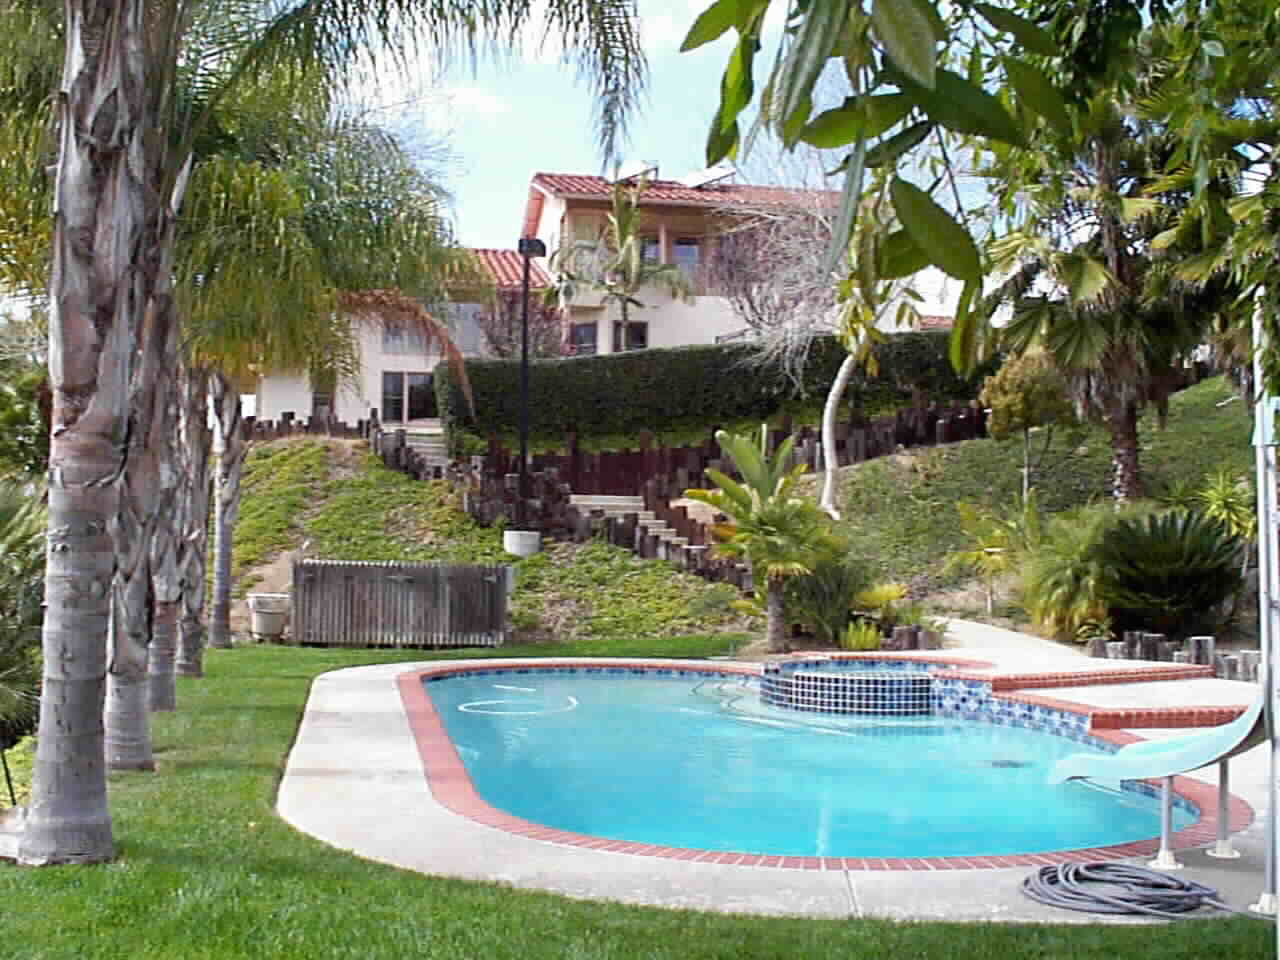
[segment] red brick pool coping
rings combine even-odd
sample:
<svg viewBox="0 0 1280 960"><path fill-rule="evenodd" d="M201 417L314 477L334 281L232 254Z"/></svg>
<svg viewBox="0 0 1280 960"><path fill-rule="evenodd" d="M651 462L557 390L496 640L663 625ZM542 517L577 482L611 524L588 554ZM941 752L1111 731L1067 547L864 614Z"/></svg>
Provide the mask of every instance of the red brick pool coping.
<svg viewBox="0 0 1280 960"><path fill-rule="evenodd" d="M589 850L715 864L812 870L870 870L929 871L1028 867L1152 856L1159 847L1158 837L1119 845L1041 853L970 857L878 858L765 855L692 849L614 840L555 829L507 814L491 806L479 796L422 682L427 677L526 668L534 673L558 668L655 671L666 670L759 676L759 669L741 664L657 660L621 661L547 660L442 663L399 674L397 684L432 796L448 810L482 824L531 839ZM1036 703L1091 716L1091 736L1120 746L1144 739L1120 729L1110 729L1093 722L1096 715L1140 715L1143 727L1193 726L1206 724L1175 722L1188 714L1209 716L1208 711L1239 711L1241 707L1159 708L1095 711L1081 704L1032 695L1004 695L1000 698ZM1217 838L1217 788L1180 775L1174 778L1174 791L1201 811L1198 821L1172 834L1173 849L1185 849L1208 845ZM1229 832L1235 833L1253 822L1254 809L1233 794L1228 803ZM973 660L960 663L949 657L887 656L882 653L876 658L921 660L954 666L977 666ZM1076 686L1088 675L1073 673Z"/></svg>

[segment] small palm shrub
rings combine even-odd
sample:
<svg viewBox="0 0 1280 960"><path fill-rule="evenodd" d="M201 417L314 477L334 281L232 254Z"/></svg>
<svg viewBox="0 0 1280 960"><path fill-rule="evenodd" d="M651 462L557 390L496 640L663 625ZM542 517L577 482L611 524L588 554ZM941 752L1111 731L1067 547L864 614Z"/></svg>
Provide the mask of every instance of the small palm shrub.
<svg viewBox="0 0 1280 960"><path fill-rule="evenodd" d="M1076 631L1087 621L1101 621L1106 615L1106 606L1099 592L1102 571L1096 549L1108 525L1115 521L1115 513L1109 505L1094 505L1065 512L1051 518L1037 546L1029 552L1023 570L1020 588L1023 606L1034 622L1059 639L1068 640L1075 639Z"/></svg>
<svg viewBox="0 0 1280 960"><path fill-rule="evenodd" d="M1240 557L1244 542L1222 522L1197 511L1175 510L1158 514L1121 518L1106 530L1095 551L1100 570L1098 594L1118 630L1143 628L1177 636L1213 631L1221 625L1223 606L1241 587Z"/></svg>
<svg viewBox="0 0 1280 960"><path fill-rule="evenodd" d="M846 552L838 551L822 557L808 574L788 578L785 584L784 600L788 622L801 624L812 631L816 639L825 645L836 646L849 623L855 597L869 585L870 576L867 564Z"/></svg>

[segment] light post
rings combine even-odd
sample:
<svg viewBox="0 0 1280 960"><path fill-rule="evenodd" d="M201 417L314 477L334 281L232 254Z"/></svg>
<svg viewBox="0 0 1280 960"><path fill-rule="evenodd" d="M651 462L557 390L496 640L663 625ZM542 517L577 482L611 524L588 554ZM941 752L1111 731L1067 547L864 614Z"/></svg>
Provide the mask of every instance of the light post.
<svg viewBox="0 0 1280 960"><path fill-rule="evenodd" d="M531 258L546 256L546 245L536 237L521 237L518 242L518 252L523 257L521 316L521 360L519 414L519 499L517 511L517 525L524 526L526 519L526 501L529 495L528 475L529 391L529 375L528 322Z"/></svg>

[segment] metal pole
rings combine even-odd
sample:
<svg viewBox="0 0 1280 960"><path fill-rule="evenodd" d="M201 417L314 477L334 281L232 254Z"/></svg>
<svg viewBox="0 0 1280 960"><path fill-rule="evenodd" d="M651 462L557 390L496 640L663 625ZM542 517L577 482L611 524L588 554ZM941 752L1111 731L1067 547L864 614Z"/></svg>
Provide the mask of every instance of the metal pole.
<svg viewBox="0 0 1280 960"><path fill-rule="evenodd" d="M1277 748L1275 720L1280 691L1277 687L1275 612L1276 549L1275 510L1275 457L1271 402L1264 385L1261 352L1265 347L1261 321L1261 296L1255 300L1253 327L1254 360L1253 364L1255 404L1254 437L1257 497L1259 638L1262 655L1264 684L1269 699L1266 711L1270 748L1268 781L1270 789L1267 816L1264 887L1259 899L1250 909L1265 914L1277 914L1276 878L1277 844L1280 837L1276 830L1277 800L1276 796Z"/></svg>
<svg viewBox="0 0 1280 960"><path fill-rule="evenodd" d="M1174 870L1181 869L1182 865L1176 859L1171 848L1172 822L1172 792L1173 776L1167 776L1162 779L1161 800L1161 826L1160 847L1155 859L1149 862L1148 866L1155 869L1164 870Z"/></svg>
<svg viewBox="0 0 1280 960"><path fill-rule="evenodd" d="M526 251L523 256L521 328L521 356L519 438L520 442L519 479L519 492L517 510L517 525L523 529L526 518L526 500L529 494L527 479L529 416L528 307L530 276L530 256Z"/></svg>
<svg viewBox="0 0 1280 960"><path fill-rule="evenodd" d="M1241 854L1232 847L1229 828L1229 759L1222 759L1219 763L1218 804L1217 803L1218 817L1216 843L1214 848L1206 851L1207 855L1214 858L1231 859L1239 858Z"/></svg>

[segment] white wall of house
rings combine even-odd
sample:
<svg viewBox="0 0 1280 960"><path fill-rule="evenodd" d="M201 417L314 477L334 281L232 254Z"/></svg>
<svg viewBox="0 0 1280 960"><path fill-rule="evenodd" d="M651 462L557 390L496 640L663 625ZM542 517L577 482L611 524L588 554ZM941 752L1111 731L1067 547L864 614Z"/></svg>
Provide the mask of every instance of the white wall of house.
<svg viewBox="0 0 1280 960"><path fill-rule="evenodd" d="M296 420L306 420L312 413L312 392L308 377L304 374L274 374L260 379L256 391L255 412L259 419L278 421L285 412L292 412Z"/></svg>
<svg viewBox="0 0 1280 960"><path fill-rule="evenodd" d="M358 375L352 381L338 382L333 411L336 418L350 424L369 417L371 409L377 409L382 420L387 420L384 374L401 375L401 418L405 416L411 382L419 384L421 375L432 375L441 358L437 350L421 350L421 341L413 336L386 332L379 324L361 323L357 331L360 366ZM296 418L304 420L312 414L313 389L306 374L272 374L260 379L256 393L256 406L260 420L277 420L285 411L293 411ZM474 338L469 332L463 338Z"/></svg>

